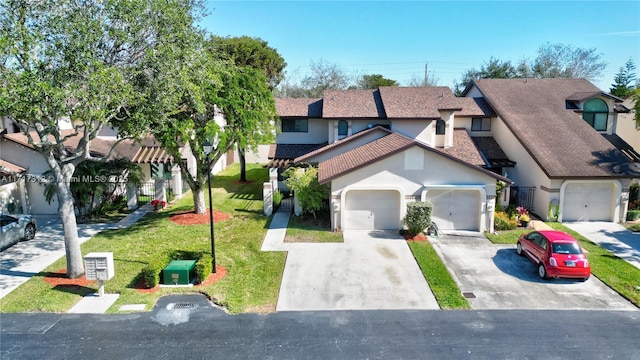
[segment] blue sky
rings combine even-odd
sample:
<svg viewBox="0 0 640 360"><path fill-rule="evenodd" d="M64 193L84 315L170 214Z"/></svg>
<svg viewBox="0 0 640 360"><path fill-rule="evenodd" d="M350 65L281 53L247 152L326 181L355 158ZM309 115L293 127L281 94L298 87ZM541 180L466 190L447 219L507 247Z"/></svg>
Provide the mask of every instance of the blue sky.
<svg viewBox="0 0 640 360"><path fill-rule="evenodd" d="M560 43L582 48L595 48L608 65L601 78L593 82L603 90L608 90L614 76L629 58L633 58L640 78L640 1L492 1L448 1L211 1L206 2L209 14L200 24L210 33L222 36L250 36L264 39L283 56L288 65L286 69L288 76L299 79L308 73L310 62L321 60L337 64L351 76L377 73L405 84L413 77L423 77L427 62L430 76L439 80L438 85L452 86L468 68L477 68L492 57L515 62L524 58L533 58L538 48L547 43Z"/></svg>

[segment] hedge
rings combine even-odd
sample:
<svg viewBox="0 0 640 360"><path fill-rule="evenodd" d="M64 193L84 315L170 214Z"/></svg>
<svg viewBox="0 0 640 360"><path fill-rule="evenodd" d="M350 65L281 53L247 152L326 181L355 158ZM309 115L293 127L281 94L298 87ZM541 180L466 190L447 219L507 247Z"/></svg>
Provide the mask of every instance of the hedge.
<svg viewBox="0 0 640 360"><path fill-rule="evenodd" d="M212 259L209 254L205 254L201 251L181 250L174 250L157 254L155 258L149 261L148 265L142 270L141 274L145 281L147 287L152 288L160 283L162 271L172 260L196 260L195 271L195 279L196 283L200 283L205 280L212 271Z"/></svg>

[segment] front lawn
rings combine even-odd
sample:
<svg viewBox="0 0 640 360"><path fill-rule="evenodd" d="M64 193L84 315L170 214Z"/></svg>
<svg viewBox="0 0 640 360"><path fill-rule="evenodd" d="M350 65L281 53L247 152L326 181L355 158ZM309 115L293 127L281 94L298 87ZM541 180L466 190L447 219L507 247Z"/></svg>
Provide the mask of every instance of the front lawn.
<svg viewBox="0 0 640 360"><path fill-rule="evenodd" d="M409 241L408 243L411 250L439 305L443 309L471 309L470 305L467 299L463 297L454 280L437 254L433 247L429 242Z"/></svg>
<svg viewBox="0 0 640 360"><path fill-rule="evenodd" d="M640 271L639 269L575 232L560 223L555 223L549 222L548 225L557 230L565 231L578 240L583 248L588 252L587 257L591 265L592 274L602 281L614 290L637 306L640 306ZM533 230L513 230L509 231L500 231L499 234L487 234L487 236L493 243L502 244L513 244L515 245L520 234L529 232Z"/></svg>
<svg viewBox="0 0 640 360"><path fill-rule="evenodd" d="M316 219L310 214L305 214L301 216L296 216L292 214L289 221L285 238L285 243L300 242L314 242L318 243L343 242L343 237L341 232L331 232L331 225L329 211L318 212Z"/></svg>
<svg viewBox="0 0 640 360"><path fill-rule="evenodd" d="M116 313L122 304L146 304L147 311L153 306L158 298L169 293L196 292L205 294L215 302L226 307L231 313L271 311L275 309L286 254L282 252L261 252L260 248L267 229L267 220L262 213L262 183L268 180L268 172L259 165L247 165L247 176L250 183L238 183L239 165L233 165L212 178L214 205L215 209L231 215L231 219L215 223L215 239L217 263L228 270L228 275L214 285L185 288L161 288L155 292L140 292L136 288L141 270L160 253L169 250L198 250L210 255L211 249L208 225L179 225L169 220L170 214L193 210L193 201L190 193L165 210L149 214L128 229L104 231L82 245L82 255L91 252L113 252L116 270L115 277L105 283L105 293L120 293L120 298L108 311ZM45 277L65 267L65 259L62 258L0 300L0 309L4 312L66 312L85 294L97 292L97 282L84 286L52 286L45 282Z"/></svg>

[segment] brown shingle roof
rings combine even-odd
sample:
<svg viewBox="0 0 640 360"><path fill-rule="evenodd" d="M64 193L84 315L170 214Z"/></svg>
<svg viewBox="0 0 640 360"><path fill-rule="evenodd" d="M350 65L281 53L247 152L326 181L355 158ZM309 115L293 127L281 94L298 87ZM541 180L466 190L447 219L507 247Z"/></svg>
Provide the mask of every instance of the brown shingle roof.
<svg viewBox="0 0 640 360"><path fill-rule="evenodd" d="M609 134L603 134L604 137L619 150L631 161L636 162L640 162L640 154L629 144L623 139L616 134L607 135Z"/></svg>
<svg viewBox="0 0 640 360"><path fill-rule="evenodd" d="M461 151L454 155L432 147L418 141L413 140L397 133L392 133L381 138L321 162L318 167L319 169L318 180L321 184L326 183L338 177L350 172L361 168L413 146L418 146L422 148L436 153L462 164L506 182L512 183L512 181L466 161L458 157L465 157L465 152ZM471 141L471 147L475 147Z"/></svg>
<svg viewBox="0 0 640 360"><path fill-rule="evenodd" d="M14 174L24 172L26 169L20 166L4 160L0 159L0 173L5 173Z"/></svg>
<svg viewBox="0 0 640 360"><path fill-rule="evenodd" d="M441 116L439 110L457 110L459 111L463 109L463 102L468 102L465 100L462 101L454 95L449 87L442 86L438 87L380 87L380 93L386 114L388 118L404 118L439 119Z"/></svg>
<svg viewBox="0 0 640 360"><path fill-rule="evenodd" d="M439 148L437 149L453 157L473 165L480 166L485 166L486 164L468 133L466 129L462 128L456 128L453 135L454 139L453 142L454 146L447 148Z"/></svg>
<svg viewBox="0 0 640 360"><path fill-rule="evenodd" d="M322 117L322 99L314 98L276 98L275 102L277 114L281 117L311 117L318 118Z"/></svg>
<svg viewBox="0 0 640 360"><path fill-rule="evenodd" d="M624 155L583 120L580 115L571 110L566 110L566 100L570 97L578 98L580 93L600 93L600 90L588 81L583 79L482 79L473 81L492 107L549 178L620 177L628 177L634 174L629 162Z"/></svg>
<svg viewBox="0 0 640 360"><path fill-rule="evenodd" d="M457 100L462 106L462 110L455 112L455 116L478 117L491 117L495 116L495 112L493 110L484 98L469 98L464 97L460 98L457 98Z"/></svg>
<svg viewBox="0 0 640 360"><path fill-rule="evenodd" d="M335 142L322 147L318 148L313 151L304 154L295 158L294 163L305 162L311 157L329 150L339 147L352 141L358 138L377 131L388 134L392 133L390 130L382 126L375 126L364 130L345 138Z"/></svg>
<svg viewBox="0 0 640 360"><path fill-rule="evenodd" d="M384 118L385 114L378 90L325 90L323 93L323 109L322 114L324 118Z"/></svg>

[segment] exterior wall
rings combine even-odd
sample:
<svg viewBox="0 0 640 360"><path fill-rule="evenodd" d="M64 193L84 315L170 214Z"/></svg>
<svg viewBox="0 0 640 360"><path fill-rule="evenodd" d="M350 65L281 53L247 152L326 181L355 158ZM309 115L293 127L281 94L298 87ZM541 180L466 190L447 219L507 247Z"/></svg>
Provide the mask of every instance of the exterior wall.
<svg viewBox="0 0 640 360"><path fill-rule="evenodd" d="M634 117L635 117L635 113L633 111L629 113L619 113L617 116L618 120L617 121L616 134L626 141L629 144L637 151L640 151L640 131L637 127ZM623 103L626 107L632 109L634 105L632 98L628 98Z"/></svg>
<svg viewBox="0 0 640 360"><path fill-rule="evenodd" d="M247 163L264 164L269 162L268 156L270 147L270 145L259 145L256 152L247 151L245 155L245 159Z"/></svg>
<svg viewBox="0 0 640 360"><path fill-rule="evenodd" d="M474 186L478 188L484 188L487 196L495 194L495 186L496 180L490 176L426 150L420 149L425 153L421 163L422 167L413 165L411 170L406 170L407 158L415 159L415 147L402 152L391 156L368 166L335 179L331 182L332 214L332 226L336 229L341 227L341 206L340 202L345 190L366 189L397 189L407 201L414 201L421 198L424 188L430 186L443 186L447 185ZM400 218L402 218L407 208L402 206ZM486 206L482 212L482 216L487 216Z"/></svg>
<svg viewBox="0 0 640 360"><path fill-rule="evenodd" d="M392 122L391 126L392 130L406 136L420 141L426 144L432 145L434 142L434 138L435 130L432 125L436 121L428 120L413 120L415 119L407 120L397 119Z"/></svg>
<svg viewBox="0 0 640 360"><path fill-rule="evenodd" d="M354 134L363 130L370 128L371 126L380 125L389 125L391 121L384 119L362 119L360 120L353 120L351 121L352 125L352 133Z"/></svg>
<svg viewBox="0 0 640 360"><path fill-rule="evenodd" d="M41 154L32 149L3 138L0 142L0 155L2 159L27 169L27 174L39 175L50 169L44 158Z"/></svg>
<svg viewBox="0 0 640 360"><path fill-rule="evenodd" d="M33 214L57 214L58 210L58 203L57 198L58 197L54 196L50 204L46 200L44 194L45 184L40 182L34 181L26 181L27 207L27 212Z"/></svg>
<svg viewBox="0 0 640 360"><path fill-rule="evenodd" d="M0 212L8 213L7 206L11 203L16 204L16 213L22 213L23 208L21 192L20 191L18 182L13 182L0 186Z"/></svg>
<svg viewBox="0 0 640 360"><path fill-rule="evenodd" d="M281 132L278 134L276 142L280 144L319 144L324 142L328 142L327 120L310 118L308 121L308 132Z"/></svg>

